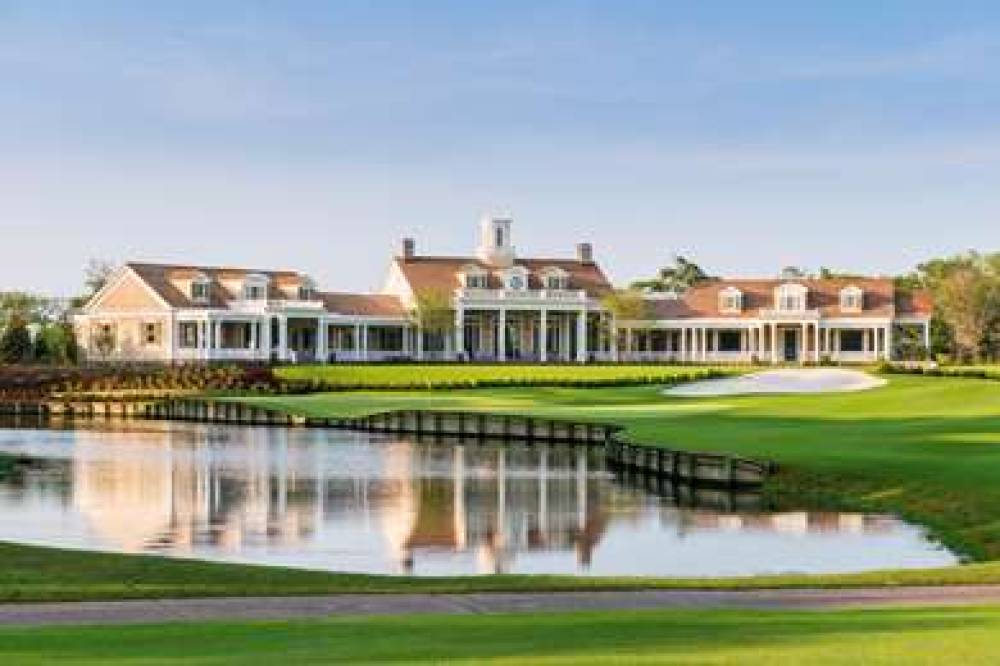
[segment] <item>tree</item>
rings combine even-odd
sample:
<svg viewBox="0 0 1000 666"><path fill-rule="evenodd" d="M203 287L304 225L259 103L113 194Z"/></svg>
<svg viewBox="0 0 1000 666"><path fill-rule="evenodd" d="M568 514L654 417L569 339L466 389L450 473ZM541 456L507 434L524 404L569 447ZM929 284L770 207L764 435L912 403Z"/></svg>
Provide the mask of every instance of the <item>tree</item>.
<svg viewBox="0 0 1000 666"><path fill-rule="evenodd" d="M19 320L23 323L36 323L42 320L46 307L45 299L39 296L25 292L13 291L11 292L0 292L0 331L4 330L13 320Z"/></svg>
<svg viewBox="0 0 1000 666"><path fill-rule="evenodd" d="M646 318L648 313L647 304L641 293L634 289L612 291L602 299L602 306L619 321L627 321L640 320Z"/></svg>
<svg viewBox="0 0 1000 666"><path fill-rule="evenodd" d="M105 260L91 258L88 262L84 269L84 283L87 293L88 298L92 296L102 289L115 271L115 267L112 263Z"/></svg>
<svg viewBox="0 0 1000 666"><path fill-rule="evenodd" d="M637 280L630 285L630 289L637 290L661 292L682 292L694 285L712 278L696 263L680 255L674 255L672 264L663 267L658 270L656 277L645 280Z"/></svg>
<svg viewBox="0 0 1000 666"><path fill-rule="evenodd" d="M970 251L958 255L933 259L919 265L915 271L896 279L897 288L924 289L931 293L935 306L934 318L932 322L932 346L937 350L950 350L961 359L967 360L984 354L994 358L1000 353L1000 253L982 254Z"/></svg>
<svg viewBox="0 0 1000 666"><path fill-rule="evenodd" d="M985 273L970 267L962 267L952 272L938 283L937 288L938 305L943 319L950 327L958 356L963 360L970 360L979 357L987 340L991 327L997 316L998 291L996 286Z"/></svg>
<svg viewBox="0 0 1000 666"><path fill-rule="evenodd" d="M7 364L25 363L31 360L33 346L30 333L24 320L16 316L7 326L0 338L0 362Z"/></svg>

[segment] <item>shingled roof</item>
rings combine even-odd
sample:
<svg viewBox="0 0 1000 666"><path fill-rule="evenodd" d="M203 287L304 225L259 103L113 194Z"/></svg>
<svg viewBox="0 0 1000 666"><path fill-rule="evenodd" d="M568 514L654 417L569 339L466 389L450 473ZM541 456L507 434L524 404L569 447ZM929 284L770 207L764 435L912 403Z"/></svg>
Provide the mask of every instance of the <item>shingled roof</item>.
<svg viewBox="0 0 1000 666"><path fill-rule="evenodd" d="M676 298L657 298L647 300L647 319L717 318L745 319L759 317L760 311L774 308L774 291L779 285L791 283L804 285L808 291L807 308L818 310L823 317L849 316L854 317L890 317L896 314L927 315L931 309L929 296L922 292L904 294L896 291L892 278L833 278L829 279L720 279L703 282L690 288ZM840 291L853 285L863 291L863 310L859 313L847 313L840 309ZM737 288L743 295L743 309L738 312L724 312L720 310L720 293L729 288Z"/></svg>
<svg viewBox="0 0 1000 666"><path fill-rule="evenodd" d="M407 258L395 258L396 264L413 291L433 290L450 292L462 286L461 275L468 266L477 266L487 274L489 288L502 288L500 270L474 257L415 256ZM546 268L557 268L567 272L567 288L585 290L589 297L600 298L612 290L611 285L598 265L591 262L581 262L573 259L519 258L513 263L528 270L528 289L544 289L540 276Z"/></svg>
<svg viewBox="0 0 1000 666"><path fill-rule="evenodd" d="M279 287L297 287L306 278L297 271L167 264L141 263L133 262L126 265L172 307L190 309L226 308L230 302L241 298L225 287L224 281L241 280L250 275L262 275L268 278L268 298L278 300L288 298ZM390 295L342 293L318 293L317 297L322 301L326 310L338 314L368 316L402 316L407 313L398 298ZM193 279L203 275L209 280L209 299L205 301L196 301L174 285L172 281Z"/></svg>

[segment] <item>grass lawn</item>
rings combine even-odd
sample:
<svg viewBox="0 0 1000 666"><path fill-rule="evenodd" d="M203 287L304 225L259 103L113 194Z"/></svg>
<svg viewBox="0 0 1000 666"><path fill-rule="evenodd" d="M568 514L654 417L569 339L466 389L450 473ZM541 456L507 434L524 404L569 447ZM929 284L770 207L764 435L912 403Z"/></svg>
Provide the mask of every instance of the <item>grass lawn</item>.
<svg viewBox="0 0 1000 666"><path fill-rule="evenodd" d="M200 663L442 663L537 663L560 664L654 663L868 664L879 663L994 663L1000 648L1000 609L988 608L800 612L750 611L660 611L526 615L430 616L362 618L335 618L317 621L177 624L103 627L0 628L0 662L8 664L60 663L89 664Z"/></svg>
<svg viewBox="0 0 1000 666"><path fill-rule="evenodd" d="M370 386L387 387L414 387L487 383L500 383L546 385L573 382L614 383L667 382L675 378L706 371L740 372L737 368L636 364L587 365L447 364L401 364L369 365L330 364L326 365L300 365L277 368L274 373L285 380L320 381L331 386L356 387Z"/></svg>

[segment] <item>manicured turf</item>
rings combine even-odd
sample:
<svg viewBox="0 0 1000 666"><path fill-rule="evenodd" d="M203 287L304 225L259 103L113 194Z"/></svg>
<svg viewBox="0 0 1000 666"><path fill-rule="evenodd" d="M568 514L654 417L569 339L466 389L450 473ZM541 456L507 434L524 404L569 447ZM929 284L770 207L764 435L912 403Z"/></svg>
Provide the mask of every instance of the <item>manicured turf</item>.
<svg viewBox="0 0 1000 666"><path fill-rule="evenodd" d="M802 612L744 611L677 611L511 615L338 618L321 621L147 625L121 627L0 628L0 662L10 664L58 663L91 664L197 663L202 664L259 663L550 663L571 664L644 663L865 664L894 663L993 663L1000 650L1000 608L935 609Z"/></svg>
<svg viewBox="0 0 1000 666"><path fill-rule="evenodd" d="M539 388L441 392L337 393L292 397L254 398L254 402L309 415L355 415L391 408L455 408L610 421L624 424L636 441L685 449L723 451L778 461L783 467L773 486L784 500L894 511L928 524L949 544L978 559L1000 559L1000 384L987 380L936 377L890 376L886 387L860 393L710 398L667 398L655 387L583 389Z"/></svg>
<svg viewBox="0 0 1000 666"><path fill-rule="evenodd" d="M0 542L0 602L202 597L313 595L340 593L443 592L636 589L645 588L700 589L772 588L779 587L855 587L859 586L1000 583L1000 562L942 569L887 571L821 576L793 575L710 579L598 578L538 575L507 575L425 578L341 574L272 567L220 563L155 556L110 554L37 547Z"/></svg>
<svg viewBox="0 0 1000 666"><path fill-rule="evenodd" d="M318 381L332 387L442 387L483 384L550 385L577 383L616 384L666 382L704 372L739 372L736 368L712 368L705 366L639 365L543 365L411 364L362 365L334 364L329 365L303 365L283 367L275 370L276 375L286 380Z"/></svg>

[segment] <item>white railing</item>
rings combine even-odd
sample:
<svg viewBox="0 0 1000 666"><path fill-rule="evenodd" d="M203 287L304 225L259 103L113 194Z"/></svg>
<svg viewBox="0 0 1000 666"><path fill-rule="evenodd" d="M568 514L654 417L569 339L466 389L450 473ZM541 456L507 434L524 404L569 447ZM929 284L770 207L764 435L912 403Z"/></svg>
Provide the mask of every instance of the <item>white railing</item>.
<svg viewBox="0 0 1000 666"><path fill-rule="evenodd" d="M583 290L530 289L519 290L505 289L483 289L461 288L456 290L456 295L459 300L484 301L547 301L576 302L583 303L587 301L587 293Z"/></svg>
<svg viewBox="0 0 1000 666"><path fill-rule="evenodd" d="M759 317L763 319L789 321L810 321L819 319L821 312L817 309L789 310L774 309L759 309Z"/></svg>
<svg viewBox="0 0 1000 666"><path fill-rule="evenodd" d="M271 311L302 310L320 312L325 309L322 301L314 300L274 299L237 299L229 302L229 310L234 312L260 314Z"/></svg>

